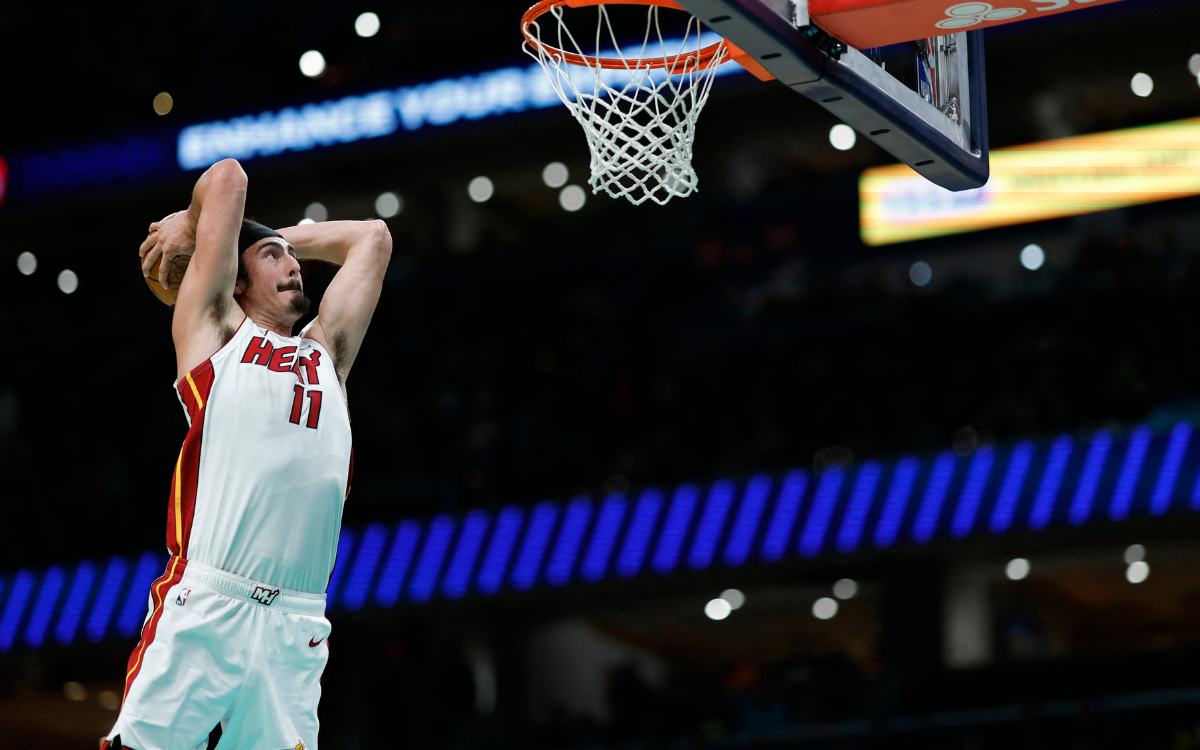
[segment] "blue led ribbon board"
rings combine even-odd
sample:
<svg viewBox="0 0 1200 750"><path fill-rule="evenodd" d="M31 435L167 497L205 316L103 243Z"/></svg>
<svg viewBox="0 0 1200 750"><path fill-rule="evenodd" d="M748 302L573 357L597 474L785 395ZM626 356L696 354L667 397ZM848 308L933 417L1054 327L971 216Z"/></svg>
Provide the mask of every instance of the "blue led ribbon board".
<svg viewBox="0 0 1200 750"><path fill-rule="evenodd" d="M567 586L812 558L901 545L954 540L1200 510L1200 442L1191 423L1181 422L1161 433L1143 425L1122 434L1103 429L1084 439L1063 434L1048 442L1024 440L1008 446L983 446L972 455L907 456L893 461L868 461L857 467L832 466L817 474L799 468L776 476L761 474L742 480L720 479L708 484L685 483L672 490L649 488L630 495L611 495L598 502L583 496L564 502L543 501L530 510L508 505L496 513L473 509L460 519L444 514L427 521L405 520L394 526L373 524L360 531L343 529L328 592L330 609L357 610L526 591L536 586ZM168 562L165 555L148 552L137 558L118 557L0 575L0 652L114 638L136 638L147 611L149 587Z"/></svg>

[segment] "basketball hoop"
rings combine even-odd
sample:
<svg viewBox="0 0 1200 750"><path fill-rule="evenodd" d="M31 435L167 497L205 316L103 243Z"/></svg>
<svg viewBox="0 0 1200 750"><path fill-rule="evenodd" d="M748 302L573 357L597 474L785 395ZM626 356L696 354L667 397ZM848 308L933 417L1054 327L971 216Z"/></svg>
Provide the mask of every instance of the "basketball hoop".
<svg viewBox="0 0 1200 750"><path fill-rule="evenodd" d="M725 40L701 48L699 20L690 16L682 39L665 39L659 21L659 8L684 10L672 0L541 0L524 14L521 25L525 40L523 49L542 66L555 92L585 130L591 156L589 183L595 195L602 191L614 198L622 197L637 205L651 199L662 206L673 197L685 197L696 190L697 178L691 164L696 121L708 97L717 67L731 56ZM646 27L641 42L623 50L613 31L606 5L647 5ZM591 48L586 52L564 22L564 8L590 7L598 7L597 26ZM542 16L550 16L558 29L546 31L553 44L543 41Z"/></svg>

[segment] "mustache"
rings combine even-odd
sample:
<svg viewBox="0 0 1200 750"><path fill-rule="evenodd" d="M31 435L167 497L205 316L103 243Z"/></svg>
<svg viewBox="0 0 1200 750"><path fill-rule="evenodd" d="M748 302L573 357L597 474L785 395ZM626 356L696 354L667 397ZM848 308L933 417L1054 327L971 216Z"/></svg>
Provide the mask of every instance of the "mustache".
<svg viewBox="0 0 1200 750"><path fill-rule="evenodd" d="M292 291L303 292L302 283L298 280L294 279L286 283L277 287L277 291L281 292L284 291Z"/></svg>

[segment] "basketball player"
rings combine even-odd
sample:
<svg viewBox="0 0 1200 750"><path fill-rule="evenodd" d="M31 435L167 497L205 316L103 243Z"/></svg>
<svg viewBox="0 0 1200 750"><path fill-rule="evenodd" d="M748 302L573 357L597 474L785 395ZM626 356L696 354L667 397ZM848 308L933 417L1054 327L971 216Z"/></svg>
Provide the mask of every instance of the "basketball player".
<svg viewBox="0 0 1200 750"><path fill-rule="evenodd" d="M153 583L142 636L129 661L121 712L103 747L145 750L203 750L219 728L221 750L317 749L319 681L328 657L324 594L336 556L342 507L350 483L352 448L345 385L377 303L392 241L383 221L331 222L275 230L243 220L248 178L235 160L225 160L213 166L197 181L189 208L152 225L140 252L147 275L159 258L192 255L174 307L172 329L177 361L176 390L190 424L172 479L167 522L167 546L172 556L163 576ZM341 265L324 295L317 318L295 336L292 327L308 308L298 260L317 259Z"/></svg>

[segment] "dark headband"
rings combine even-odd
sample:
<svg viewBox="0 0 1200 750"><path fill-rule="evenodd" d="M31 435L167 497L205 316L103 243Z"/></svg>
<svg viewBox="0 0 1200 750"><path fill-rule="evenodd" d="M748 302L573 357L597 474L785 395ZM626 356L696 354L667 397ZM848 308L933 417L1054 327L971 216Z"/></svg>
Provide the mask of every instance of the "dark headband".
<svg viewBox="0 0 1200 750"><path fill-rule="evenodd" d="M268 237L274 237L283 239L282 235L270 228L260 224L244 224L241 229L239 234L238 245L239 254L257 242Z"/></svg>

